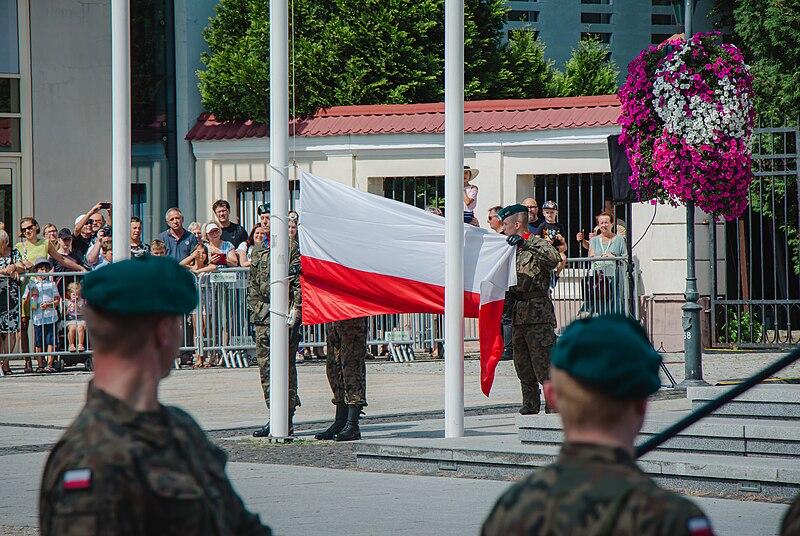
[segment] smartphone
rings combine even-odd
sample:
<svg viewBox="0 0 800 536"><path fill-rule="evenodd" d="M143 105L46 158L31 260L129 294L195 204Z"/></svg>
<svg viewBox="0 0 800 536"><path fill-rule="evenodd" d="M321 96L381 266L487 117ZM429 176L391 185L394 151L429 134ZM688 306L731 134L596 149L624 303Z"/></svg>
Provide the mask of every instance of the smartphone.
<svg viewBox="0 0 800 536"><path fill-rule="evenodd" d="M107 209L111 208L111 203L109 202L103 202L105 203L100 203L100 205L99 205L101 209Z"/></svg>

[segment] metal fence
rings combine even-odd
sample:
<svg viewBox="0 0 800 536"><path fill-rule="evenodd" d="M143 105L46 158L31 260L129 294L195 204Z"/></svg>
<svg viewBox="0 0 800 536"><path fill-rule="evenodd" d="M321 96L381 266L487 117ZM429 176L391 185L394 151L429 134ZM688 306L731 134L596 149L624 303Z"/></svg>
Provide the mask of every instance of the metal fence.
<svg viewBox="0 0 800 536"><path fill-rule="evenodd" d="M753 181L750 188L748 209L740 219L709 226L710 251L722 253L726 261L721 271L715 263L710 263L710 277L714 291L711 295L710 324L713 345L719 347L762 348L778 348L794 346L800 343L800 260L798 230L800 226L800 168L800 120L762 120L753 136Z"/></svg>
<svg viewBox="0 0 800 536"><path fill-rule="evenodd" d="M0 359L35 359L37 367L51 366L57 371L67 366L84 365L88 370L92 369L91 342L83 317L80 285L85 273L61 272L23 274L18 280L7 276L0 277L0 325L10 333L0 333ZM246 367L251 365L255 347L254 329L249 321L246 303L248 268L231 268L198 276L198 308L184 318L184 330L180 350L184 356L176 360L176 366L203 363L233 367ZM568 258L566 266L553 280L552 294L559 332L577 317L614 312L628 314L627 262L625 258ZM441 354L444 337L443 316L430 314L391 314L368 317L368 343L374 355L385 355L397 362L411 361L420 353ZM326 325L302 326L302 347L312 352L325 346ZM479 340L477 319L465 319L465 343ZM27 324L13 322L15 318L29 318Z"/></svg>

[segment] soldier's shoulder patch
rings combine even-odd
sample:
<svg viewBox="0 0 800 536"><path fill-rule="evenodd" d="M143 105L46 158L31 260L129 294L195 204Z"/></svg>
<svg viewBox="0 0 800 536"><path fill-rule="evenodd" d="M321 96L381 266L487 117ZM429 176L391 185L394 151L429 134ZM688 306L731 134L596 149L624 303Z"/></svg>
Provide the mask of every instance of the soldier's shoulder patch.
<svg viewBox="0 0 800 536"><path fill-rule="evenodd" d="M690 536L713 536L714 534L709 520L705 517L692 517L687 520L687 531Z"/></svg>
<svg viewBox="0 0 800 536"><path fill-rule="evenodd" d="M90 468L82 468L78 469L73 469L65 471L62 480L62 488L65 490L85 490L91 488L93 474Z"/></svg>

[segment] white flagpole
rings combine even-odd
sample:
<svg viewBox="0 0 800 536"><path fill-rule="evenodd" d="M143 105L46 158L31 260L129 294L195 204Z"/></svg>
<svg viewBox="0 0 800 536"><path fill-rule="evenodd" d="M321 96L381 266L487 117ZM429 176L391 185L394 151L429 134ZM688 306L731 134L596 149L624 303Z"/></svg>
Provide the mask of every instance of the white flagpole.
<svg viewBox="0 0 800 536"><path fill-rule="evenodd" d="M131 137L130 67L129 0L112 0L111 5L112 105L112 190L113 260L116 262L130 257L130 241L129 230L130 208Z"/></svg>
<svg viewBox="0 0 800 536"><path fill-rule="evenodd" d="M285 316L288 311L288 227L287 222L289 206L288 161L288 0L270 0L270 111L269 115L270 133L270 165L269 174L271 199L270 246L270 388L270 435L274 437L288 437L288 365L288 328Z"/></svg>
<svg viewBox="0 0 800 536"><path fill-rule="evenodd" d="M445 0L445 221L446 233L445 296L445 437L464 437L464 398L463 329L464 272L463 265L464 236L463 215L463 154L464 70L463 66L464 46L464 13L463 0Z"/></svg>

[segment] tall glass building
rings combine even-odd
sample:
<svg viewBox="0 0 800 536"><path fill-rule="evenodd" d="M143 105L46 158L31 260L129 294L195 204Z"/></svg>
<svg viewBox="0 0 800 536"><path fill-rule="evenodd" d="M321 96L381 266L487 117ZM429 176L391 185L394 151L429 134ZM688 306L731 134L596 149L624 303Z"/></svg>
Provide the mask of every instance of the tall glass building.
<svg viewBox="0 0 800 536"><path fill-rule="evenodd" d="M684 31L677 23L671 0L508 0L509 10L505 28L506 36L523 29L535 32L538 39L546 45L546 57L554 61L558 67L562 67L581 38L594 35L611 48L611 57L620 68L620 83L624 80L627 64L643 49L653 43L660 43L672 35ZM709 31L708 13L712 6L712 0L699 0L693 19L693 31Z"/></svg>

